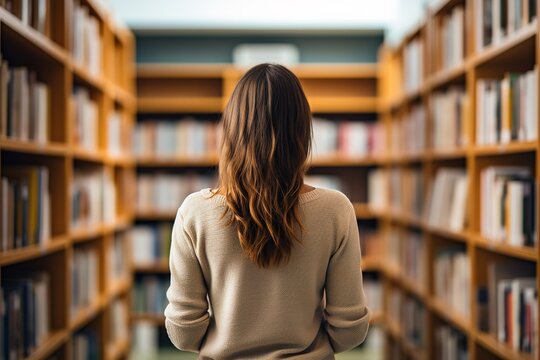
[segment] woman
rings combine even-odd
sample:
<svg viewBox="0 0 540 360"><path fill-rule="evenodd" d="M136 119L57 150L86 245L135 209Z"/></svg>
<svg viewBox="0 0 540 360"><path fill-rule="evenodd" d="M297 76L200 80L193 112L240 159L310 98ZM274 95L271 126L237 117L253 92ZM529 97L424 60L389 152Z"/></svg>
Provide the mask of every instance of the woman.
<svg viewBox="0 0 540 360"><path fill-rule="evenodd" d="M200 359L268 359L283 358L306 359L334 359L334 353L345 351L362 343L367 334L369 315L362 286L358 229L353 206L341 192L311 187L303 183L311 142L311 117L309 105L299 81L292 72L279 65L263 64L251 68L239 81L225 109L222 121L223 133L219 167L219 188L214 190L206 189L188 196L178 211L173 230L170 259L171 285L167 292L169 303L165 311L167 332L172 342L178 348L199 353Z"/></svg>

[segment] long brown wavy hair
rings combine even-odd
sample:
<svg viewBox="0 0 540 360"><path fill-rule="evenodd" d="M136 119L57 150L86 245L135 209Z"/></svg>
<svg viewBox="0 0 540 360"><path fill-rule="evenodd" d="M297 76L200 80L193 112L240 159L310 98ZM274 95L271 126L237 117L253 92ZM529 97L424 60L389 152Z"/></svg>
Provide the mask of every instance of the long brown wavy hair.
<svg viewBox="0 0 540 360"><path fill-rule="evenodd" d="M298 232L302 227L299 217L298 204L306 168L306 161L311 148L311 136L312 132L310 107L298 78L284 66L272 64L261 64L252 68L239 80L225 109L222 119L223 133L219 166L219 186L226 199L230 221L229 225L235 225L242 249L249 259L262 269L288 262L294 243L302 243Z"/></svg>

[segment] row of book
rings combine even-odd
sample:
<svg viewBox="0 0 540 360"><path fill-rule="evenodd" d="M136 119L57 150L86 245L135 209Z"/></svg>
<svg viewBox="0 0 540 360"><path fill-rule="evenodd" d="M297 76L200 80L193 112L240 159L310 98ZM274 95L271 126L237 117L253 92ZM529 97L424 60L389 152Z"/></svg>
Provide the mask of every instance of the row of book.
<svg viewBox="0 0 540 360"><path fill-rule="evenodd" d="M50 36L50 28L51 24L50 15L50 0L0 0L0 6L3 7L11 13L18 17L24 25L29 26L41 33L47 36Z"/></svg>
<svg viewBox="0 0 540 360"><path fill-rule="evenodd" d="M383 291L382 282L377 279L373 279L365 277L363 282L363 286L367 301L367 305L372 313L377 313L383 310L382 306L383 302Z"/></svg>
<svg viewBox="0 0 540 360"><path fill-rule="evenodd" d="M164 212L175 212L189 194L205 188L210 188L215 186L216 180L214 176L194 174L187 174L183 175L177 174L139 174L137 181L137 210L141 212L157 211Z"/></svg>
<svg viewBox="0 0 540 360"><path fill-rule="evenodd" d="M487 301L487 312L483 314L487 319L488 331L496 337L499 342L506 344L514 350L534 354L535 359L538 353L538 296L537 281L534 266L521 262L514 262L502 263L494 261L488 264L487 273L487 297L482 298ZM484 307L484 304L479 304L478 308ZM485 319L479 319L485 323Z"/></svg>
<svg viewBox="0 0 540 360"><path fill-rule="evenodd" d="M467 175L465 169L457 168L440 168L436 173L433 185L429 193L425 208L426 210L425 218L428 224L434 227L456 231L462 231L466 225L467 205Z"/></svg>
<svg viewBox="0 0 540 360"><path fill-rule="evenodd" d="M392 168L389 173L390 177L390 208L394 214L402 214L410 218L418 219L422 216L424 186L422 168Z"/></svg>
<svg viewBox="0 0 540 360"><path fill-rule="evenodd" d="M404 90L406 93L418 90L422 83L424 75L424 46L421 37L417 37L404 46L403 52L403 80Z"/></svg>
<svg viewBox="0 0 540 360"><path fill-rule="evenodd" d="M197 120L188 116L188 118L162 120L158 121L150 120L142 121L137 124L134 132L133 147L133 152L136 156L144 158L199 157L209 156L217 154L221 128L216 122Z"/></svg>
<svg viewBox="0 0 540 360"><path fill-rule="evenodd" d="M470 120L467 115L470 107L469 100L463 87L451 87L445 91L439 91L433 94L431 98L432 134L432 148L436 150L451 150L465 147L469 144L468 127L468 123Z"/></svg>
<svg viewBox="0 0 540 360"><path fill-rule="evenodd" d="M373 258L382 258L384 255L384 240L381 235L377 227L373 227L363 223L360 223L359 226L360 239L361 253L364 258L368 257Z"/></svg>
<svg viewBox="0 0 540 360"><path fill-rule="evenodd" d="M97 102L92 98L88 89L83 87L78 87L74 89L71 104L73 110L72 112L74 117L73 128L73 142L76 147L90 151L95 151L98 147L99 121L99 112Z"/></svg>
<svg viewBox="0 0 540 360"><path fill-rule="evenodd" d="M2 337L0 342L2 359L22 359L28 357L47 340L51 327L49 315L50 297L50 281L49 274L44 272L20 274L15 278L3 279L0 290L1 308L1 333Z"/></svg>
<svg viewBox="0 0 540 360"><path fill-rule="evenodd" d="M0 133L8 137L24 141L30 141L42 144L48 142L48 129L50 117L50 90L48 85L40 80L39 75L35 72L24 66L10 66L6 60L0 58Z"/></svg>
<svg viewBox="0 0 540 360"><path fill-rule="evenodd" d="M133 248L133 261L135 265L151 264L168 261L170 249L172 230L172 225L169 223L159 223L161 224L145 225L137 225L132 228L131 233Z"/></svg>
<svg viewBox="0 0 540 360"><path fill-rule="evenodd" d="M313 125L313 134L312 155L314 159L336 156L347 158L360 158L380 156L384 154L386 146L385 133L384 126L379 123L372 123L356 121L338 121L319 118L314 118L312 123Z"/></svg>
<svg viewBox="0 0 540 360"><path fill-rule="evenodd" d="M108 343L113 346L119 343L128 339L129 335L129 321L128 315L129 315L127 303L121 299L114 299L110 306L110 327L109 325L110 332L108 340Z"/></svg>
<svg viewBox="0 0 540 360"><path fill-rule="evenodd" d="M1 188L0 196L1 200L1 251L7 251L33 245L45 245L51 238L51 201L49 191L49 168L42 166L7 166L2 169Z"/></svg>
<svg viewBox="0 0 540 360"><path fill-rule="evenodd" d="M481 173L480 187L481 191L480 197L481 219L481 234L490 241L501 242L516 246L536 246L537 221L536 215L536 184L534 176L529 168L518 166L492 166L484 169Z"/></svg>
<svg viewBox="0 0 540 360"><path fill-rule="evenodd" d="M72 11L73 11L72 19L71 44L72 55L75 63L84 68L91 74L95 76L101 75L102 67L102 53L103 43L101 31L102 26L97 18L91 14L88 7L76 1L73 5Z"/></svg>
<svg viewBox="0 0 540 360"><path fill-rule="evenodd" d="M426 147L425 133L426 125L426 116L424 106L420 105L414 105L407 114L392 122L390 130L391 132L391 138L390 151L393 156L414 155L420 154Z"/></svg>
<svg viewBox="0 0 540 360"><path fill-rule="evenodd" d="M442 360L469 360L467 341L466 336L462 333L447 325L438 326L435 331L435 350L436 358Z"/></svg>
<svg viewBox="0 0 540 360"><path fill-rule="evenodd" d="M120 157L129 154L131 147L129 144L131 136L125 134L130 132L123 120L122 113L117 110L111 113L107 121L107 149L110 156L116 157Z"/></svg>
<svg viewBox="0 0 540 360"><path fill-rule="evenodd" d="M72 186L72 210L71 225L73 230L90 229L103 224L113 222L116 218L116 192L114 182L109 172L102 169L79 169L75 168Z"/></svg>
<svg viewBox="0 0 540 360"><path fill-rule="evenodd" d="M465 43L464 45L465 14L464 7L460 5L454 7L448 15L441 18L440 29L440 36L441 52L439 61L442 69L449 69L458 66L463 63L464 57Z"/></svg>
<svg viewBox="0 0 540 360"><path fill-rule="evenodd" d="M434 260L434 291L436 298L444 303L454 312L458 314L464 319L468 319L470 314L470 299L469 295L470 279L470 265L468 255L463 251L458 251L454 249L442 249L438 251Z"/></svg>
<svg viewBox="0 0 540 360"><path fill-rule="evenodd" d="M426 341L426 311L424 307L418 300L404 294L396 288L390 288L387 304L386 314L388 314L388 320L392 327L398 327L399 331L403 334L406 342L411 346L419 348L423 347Z"/></svg>
<svg viewBox="0 0 540 360"><path fill-rule="evenodd" d="M476 117L477 125L477 144L482 145L501 143L508 143L514 141L532 141L537 139L538 135L538 112L537 95L538 71L536 67L534 69L524 73L506 73L502 79L478 79L477 84L477 112Z"/></svg>
<svg viewBox="0 0 540 360"><path fill-rule="evenodd" d="M475 24L477 51L485 47L492 45L499 45L504 39L518 31L537 18L536 0L476 0L476 6L475 11L476 15Z"/></svg>
<svg viewBox="0 0 540 360"><path fill-rule="evenodd" d="M108 252L109 256L109 272L108 277L109 283L112 287L117 283L128 278L130 275L128 265L129 265L127 256L125 255L129 253L129 247L128 242L131 238L127 231L115 233L113 240L109 244L109 248Z"/></svg>
<svg viewBox="0 0 540 360"><path fill-rule="evenodd" d="M98 336L98 332L93 327L88 327L79 331L73 336L72 343L72 358L80 360L97 360L101 358L100 348L101 350L100 341Z"/></svg>
<svg viewBox="0 0 540 360"><path fill-rule="evenodd" d="M162 315L168 303L166 296L166 292L169 286L169 280L167 276L144 275L136 279L133 288L133 312L140 314L153 314Z"/></svg>
<svg viewBox="0 0 540 360"><path fill-rule="evenodd" d="M386 257L389 265L397 272L401 273L419 288L425 288L425 264L426 252L425 243L422 234L416 231L400 231L393 227L388 234L388 244Z"/></svg>
<svg viewBox="0 0 540 360"><path fill-rule="evenodd" d="M98 282L99 276L99 272L98 255L96 249L76 249L73 253L73 258L70 266L71 268L71 316L75 317L81 312L93 304L97 298L99 290Z"/></svg>

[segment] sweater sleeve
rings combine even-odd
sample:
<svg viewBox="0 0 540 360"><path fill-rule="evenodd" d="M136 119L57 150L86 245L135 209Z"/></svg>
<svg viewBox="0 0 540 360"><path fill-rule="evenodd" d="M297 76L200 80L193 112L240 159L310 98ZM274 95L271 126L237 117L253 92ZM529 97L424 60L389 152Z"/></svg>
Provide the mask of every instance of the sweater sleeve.
<svg viewBox="0 0 540 360"><path fill-rule="evenodd" d="M344 235L329 262L325 289L326 293L326 305L325 312L326 328L332 347L336 353L345 351L357 346L363 342L367 334L369 323L369 314L364 293L360 263L361 259L358 227L353 207L349 202L348 219Z"/></svg>
<svg viewBox="0 0 540 360"><path fill-rule="evenodd" d="M206 333L209 322L209 318L207 298L207 290L202 271L194 250L192 240L184 228L182 215L178 212L173 228L169 263L171 276L170 285L167 291L167 298L169 303L165 310L165 323L168 335L173 344L179 349L187 351L198 352L202 341Z"/></svg>

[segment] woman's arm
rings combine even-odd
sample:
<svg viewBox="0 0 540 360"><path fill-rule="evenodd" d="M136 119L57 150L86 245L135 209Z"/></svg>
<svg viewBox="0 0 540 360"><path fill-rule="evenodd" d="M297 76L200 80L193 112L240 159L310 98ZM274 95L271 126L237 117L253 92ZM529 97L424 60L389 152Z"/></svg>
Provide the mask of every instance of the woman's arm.
<svg viewBox="0 0 540 360"><path fill-rule="evenodd" d="M165 310L166 327L169 338L176 347L182 350L198 352L202 341L206 333L209 322L209 318L207 298L207 290L202 271L194 250L192 240L185 230L182 216L179 210L172 231L171 248L169 261L171 276L171 282L167 294L169 303Z"/></svg>
<svg viewBox="0 0 540 360"><path fill-rule="evenodd" d="M364 293L360 263L360 248L358 227L353 207L349 202L348 224L344 235L329 262L325 287L326 295L326 306L325 311L326 329L332 346L335 352L342 352L350 349L362 343L367 335L369 323L369 314Z"/></svg>

